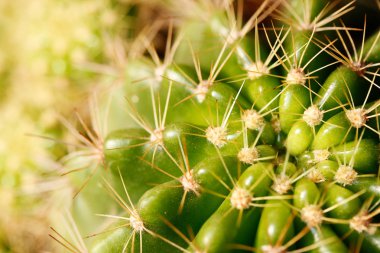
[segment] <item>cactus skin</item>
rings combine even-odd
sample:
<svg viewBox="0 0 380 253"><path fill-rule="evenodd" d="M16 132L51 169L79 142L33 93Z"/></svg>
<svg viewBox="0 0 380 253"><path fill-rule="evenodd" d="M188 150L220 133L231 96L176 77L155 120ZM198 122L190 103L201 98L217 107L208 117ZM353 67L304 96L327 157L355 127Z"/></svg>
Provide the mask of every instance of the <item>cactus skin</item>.
<svg viewBox="0 0 380 253"><path fill-rule="evenodd" d="M283 4L278 12L281 17L272 32L265 23L263 33L254 24L249 27L260 36L239 32L240 27L229 27L229 15L220 15L219 9L211 20L220 19L217 26L233 33L216 32L212 22L195 23L206 37L186 32L174 57L180 64L172 61L162 73L162 78L140 85L155 88L138 90L132 95L155 101L148 105L140 104L130 110L131 115L138 121L140 128L122 129L109 134L103 147L106 168L114 173L110 183L112 190L120 195L124 202L119 199L118 221L109 227L110 231L102 235L90 246L91 252L188 252L201 253L246 251L269 253L302 250L315 252L380 252L380 237L376 227L380 212L378 187L380 120L379 86L376 81L380 40L376 40L376 32L363 46L356 46L356 50L364 50L363 66L368 66L363 73L342 61L333 66L334 58L345 58L344 45L340 56L336 54L337 47L330 42L341 37L340 29L328 23L299 30L301 20L285 18L296 13L309 13L312 20L325 11L325 1L313 1L291 0L289 5ZM211 43L201 44L198 40L207 40L208 33L216 40L217 52L207 53ZM333 5L330 14L344 12L349 6ZM197 39L197 48L183 49ZM146 64L148 72L155 73L154 64ZM305 112L313 105L320 114ZM259 64L272 69L267 71L259 70ZM248 40L254 40L254 48L247 46ZM281 26L285 23L290 25L289 32ZM369 48L369 43L375 43L374 48ZM272 57L266 64L265 57ZM362 39L353 38L360 44ZM263 53L256 50L262 48Z"/></svg>

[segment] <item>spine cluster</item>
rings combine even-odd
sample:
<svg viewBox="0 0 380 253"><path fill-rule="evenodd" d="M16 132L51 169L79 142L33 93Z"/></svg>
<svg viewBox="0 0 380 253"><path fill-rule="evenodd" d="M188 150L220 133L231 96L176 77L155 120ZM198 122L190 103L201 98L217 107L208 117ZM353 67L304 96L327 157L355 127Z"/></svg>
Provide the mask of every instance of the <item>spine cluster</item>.
<svg viewBox="0 0 380 253"><path fill-rule="evenodd" d="M126 108L124 113L134 122L134 126L113 131L102 137L96 157L98 170L91 180L100 180L96 174L104 174L103 187L98 189L108 192L108 203L115 208L101 215L109 226L96 232L88 246L88 252L100 253L123 252L192 252L196 253L231 252L258 252L273 253L296 252L380 252L380 232L377 228L380 210L378 188L380 124L380 33L378 24L353 10L361 7L354 2L298 0L264 0L259 6L250 7L242 2L219 4L199 1L189 4L199 15L188 15L177 28L170 26L163 56L159 57L150 44L146 45L147 55L130 61L126 66L129 80L123 87ZM355 28L345 23L354 18L361 21Z"/></svg>

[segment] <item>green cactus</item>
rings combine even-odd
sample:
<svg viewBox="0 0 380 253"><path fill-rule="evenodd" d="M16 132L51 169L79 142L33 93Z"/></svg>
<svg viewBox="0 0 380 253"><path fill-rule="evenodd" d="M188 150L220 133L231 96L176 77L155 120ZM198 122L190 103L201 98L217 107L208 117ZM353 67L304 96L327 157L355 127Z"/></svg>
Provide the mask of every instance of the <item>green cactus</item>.
<svg viewBox="0 0 380 253"><path fill-rule="evenodd" d="M100 216L117 221L96 231L92 240L88 244L89 252L101 253L126 252L190 252L201 253L224 252L380 252L380 245L378 187L380 124L380 94L379 75L380 34L378 25L363 16L355 17L361 22L356 28L346 27L345 18L355 6L354 2L336 1L288 0L267 1L255 7L251 17L244 17L243 12L247 7L241 3L219 5L201 1L183 5L200 11L202 17L186 16L179 27L169 29L164 59L160 59L150 44L145 45L152 59L143 58L131 59L127 67L126 99L128 108L125 112L135 123L133 127L122 127L102 137L96 158L104 177L102 190L108 191L109 197L105 201L99 192L99 203L108 202L113 209L104 206L98 210L107 211ZM83 252L62 238L59 241L73 252ZM84 126L88 138L93 141L97 138ZM100 180L96 176L90 180Z"/></svg>

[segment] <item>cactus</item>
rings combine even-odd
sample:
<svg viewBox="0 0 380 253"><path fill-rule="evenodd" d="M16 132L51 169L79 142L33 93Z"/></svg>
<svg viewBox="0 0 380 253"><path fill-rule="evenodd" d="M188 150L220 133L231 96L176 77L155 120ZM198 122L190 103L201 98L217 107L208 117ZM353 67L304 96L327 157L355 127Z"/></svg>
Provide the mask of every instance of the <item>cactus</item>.
<svg viewBox="0 0 380 253"><path fill-rule="evenodd" d="M98 170L90 170L88 180L97 181L100 173L104 178L102 186L96 190L109 192L106 199L83 183L78 197L87 193L103 204L101 217L107 220L117 220L95 232L88 243L88 252L192 252L201 253L224 252L380 252L380 246L378 187L380 125L379 121L380 99L379 69L380 39L379 27L363 15L355 18L364 21L356 27L346 27L345 22L350 19L354 8L365 8L352 2L339 1L267 0L254 7L254 13L247 18L242 15L246 7L242 3L180 2L200 14L188 14L176 29L169 25L166 49L162 60L148 42L144 42L151 59L145 56L128 61L125 89L126 113L134 122L131 126L112 131L103 136L95 134L83 123L87 141L95 144L96 152L90 153L97 163ZM74 253L84 251L82 241L80 248L57 235L53 237Z"/></svg>

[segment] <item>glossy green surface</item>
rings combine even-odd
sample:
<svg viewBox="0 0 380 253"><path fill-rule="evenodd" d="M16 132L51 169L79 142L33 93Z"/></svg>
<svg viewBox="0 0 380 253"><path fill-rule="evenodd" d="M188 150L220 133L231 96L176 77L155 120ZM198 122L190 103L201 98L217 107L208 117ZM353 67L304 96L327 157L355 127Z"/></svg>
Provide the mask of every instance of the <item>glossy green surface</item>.
<svg viewBox="0 0 380 253"><path fill-rule="evenodd" d="M315 183L314 183L310 180L306 178L303 178L298 181L297 182L294 189L294 197L293 202L294 206L300 209L301 209L306 206L311 205L318 204L318 203L320 196L320 192L318 188Z"/></svg>
<svg viewBox="0 0 380 253"><path fill-rule="evenodd" d="M185 232L190 226L192 230L196 232L205 221L218 207L222 203L223 199L211 193L216 192L220 194L228 195L228 190L225 186L233 187L229 175L233 177L237 177L238 171L242 171L245 167L241 167L235 158L231 157L224 157L223 163L219 158L215 158L199 163L194 169L193 175L195 180L199 185L199 194L192 192L187 192L185 198L184 205L181 201L185 193L185 191L178 180L173 180L156 186L145 193L140 199L136 206L136 210L147 230L141 232L144 247L148 251L155 249L165 252L177 252L173 246L166 243L165 240L169 240L177 245L186 247L186 243L174 231L166 222L170 222L174 227ZM117 247L119 248L126 243L125 239L132 235L134 231L126 223L124 228L118 229L108 235L99 243L95 245L94 252L111 252ZM139 252L139 236L130 241L126 247L129 253L132 249L132 245L136 245L133 252ZM228 168L229 174L226 172L225 166ZM159 235L159 237L153 235L155 234Z"/></svg>
<svg viewBox="0 0 380 253"><path fill-rule="evenodd" d="M378 178L376 177L364 177L360 178L357 178L353 184L346 187L352 191L357 192L358 192L365 189L365 193L359 197L363 200L374 197L374 202L377 202L380 198L380 183Z"/></svg>
<svg viewBox="0 0 380 253"><path fill-rule="evenodd" d="M334 180L335 173L337 170L339 166L339 165L337 162L328 160L326 160L317 164L315 167L318 171L320 171L325 178L326 180L330 181Z"/></svg>
<svg viewBox="0 0 380 253"><path fill-rule="evenodd" d="M349 68L345 66L340 66L334 71L330 74L320 89L317 96L315 98L314 103L318 105L321 109L325 110L329 110L337 107L347 103L361 104L363 102L366 95L366 91L369 87L365 80L356 73ZM326 113L325 117L328 118L334 115L334 111L330 111L332 112ZM350 100L352 96L353 101Z"/></svg>
<svg viewBox="0 0 380 253"><path fill-rule="evenodd" d="M357 57L351 49L361 41L359 34L347 43L348 49L339 45L340 35L346 36L345 32L325 31L339 23L338 19L324 23L323 19L329 17L346 3L326 0L289 0L275 13L279 18L280 26L272 27L265 22L259 24L260 55L263 62L267 56L267 45L277 52L267 62L270 74L255 78L248 73L257 56L253 36L255 30L239 38L240 20L233 19L242 14L242 23L248 20L253 10L245 10L246 0L231 4L235 9L225 14L226 5L215 7L212 3L203 3L197 12L203 16L202 20L187 20L175 27L183 33L185 43L181 42L174 61L160 75L153 63L139 62L128 69L128 74L141 78L149 76L127 94L131 97L147 126L154 126L154 110L163 113L169 86L171 90L162 146L149 144L152 135L141 129L126 129L110 135L105 142L105 161L112 172L120 171L146 229L139 235L127 226L106 234L94 249L95 253L123 252L140 252L140 239L143 252L241 253L246 252L281 253L288 252L338 253L353 252L360 239L365 238L360 252L380 252L380 232L370 235L351 231L348 222L373 196L372 205L380 199L380 190L377 178L379 167L379 126L378 109L374 108L363 118L367 126L357 129L349 122L346 112L354 108L369 109L375 102L377 93L373 92L366 98L370 85L363 75L352 70L352 66L327 65L337 60L324 52L317 56L323 46L331 42L330 54L338 54L335 50L342 50L337 58L350 53L352 59ZM265 119L264 129L246 129L242 117L246 109L257 110ZM215 146L205 138L209 126L225 127L227 144ZM314 128L304 121L303 113L312 104L323 110L323 121ZM359 175L351 183L343 184L336 174L341 165L351 165ZM259 153L252 166L237 161L243 148L254 147ZM289 69L300 68L307 76L306 83L285 83ZM282 200L276 199L274 179L278 180L290 178L291 184ZM203 81L215 73L213 67L223 62L223 66L213 82L200 93L196 85L200 83L197 75L202 74ZM304 207L320 206L322 218L314 224L305 218ZM239 201L249 200L245 207L236 207L231 199L239 188L247 191L254 197L240 196ZM364 63L378 62L379 42ZM194 182L187 183L179 167L193 171ZM364 45L364 55L374 41L373 36ZM198 184L195 193L187 188L186 184ZM153 90L157 105L153 109L150 86ZM279 118L280 131L270 120ZM199 73L195 73L194 60L199 62ZM347 200L363 189L363 195ZM313 21L322 24L312 31ZM283 39L283 44L276 48L272 48ZM286 249L277 250L280 245L287 245ZM379 214L372 221L379 223ZM289 31L287 38L281 37ZM377 68L368 69L375 73Z"/></svg>
<svg viewBox="0 0 380 253"><path fill-rule="evenodd" d="M311 253L342 253L349 252L348 248L345 245L335 233L328 225L323 225L319 228L311 228L310 233L303 237L302 242L302 246L307 247L312 247Z"/></svg>
<svg viewBox="0 0 380 253"><path fill-rule="evenodd" d="M281 129L283 132L288 133L292 127L296 122L302 115L304 111L311 103L309 96L309 90L305 86L296 84L288 84L282 91L280 96L279 107L279 112Z"/></svg>
<svg viewBox="0 0 380 253"><path fill-rule="evenodd" d="M364 46L363 55L365 55L368 63L379 62L380 58L380 44L379 42L380 38L379 34L380 30L376 30L366 41Z"/></svg>
<svg viewBox="0 0 380 253"><path fill-rule="evenodd" d="M240 233L244 233L248 238L247 239L253 240L256 229L258 224L255 222L246 223L249 217L258 215L261 211L260 208L254 207L249 208L243 211L232 207L230 199L228 197L218 209L205 223L195 238L194 241L195 246L200 250L207 250L208 253L215 252L228 252L229 246L239 237L235 237ZM258 163L250 167L242 174L237 183L237 186L250 191L254 198L266 195L271 182L270 178L267 174L267 171L272 169L273 165L269 163ZM241 224L247 224L240 229L238 217L242 211ZM255 182L259 179L259 183ZM244 231L240 230L244 228Z"/></svg>
<svg viewBox="0 0 380 253"><path fill-rule="evenodd" d="M377 173L379 164L378 165L379 156L380 152L378 143L374 140L370 139L362 139L358 141L347 142L339 146L334 147L332 150L332 159L339 161L345 164L349 164L355 168L358 172L363 173Z"/></svg>
<svg viewBox="0 0 380 253"><path fill-rule="evenodd" d="M242 92L244 96L246 96L251 103L253 103L255 108L263 113L269 112L270 111L275 112L279 104L279 94L281 90L280 85L281 85L280 81L277 77L267 76L262 76L258 78L251 80L248 79L246 82Z"/></svg>
<svg viewBox="0 0 380 253"><path fill-rule="evenodd" d="M325 207L327 208L332 207L336 207L326 214L327 216L335 218L344 219L348 219L352 218L356 214L357 214L361 207L361 202L358 197L351 199L349 198L354 194L351 191L341 186L334 184L325 184L324 191L325 189L326 197Z"/></svg>
<svg viewBox="0 0 380 253"><path fill-rule="evenodd" d="M310 148L313 150L325 149L353 140L355 132L350 123L347 119L344 111L337 114L326 121L321 127L318 131Z"/></svg>
<svg viewBox="0 0 380 253"><path fill-rule="evenodd" d="M291 155L295 156L299 155L305 151L307 150L313 140L314 135L313 128L308 125L305 121L301 120L300 120L295 123L294 123L289 132L288 135L287 139L286 144L287 149Z"/></svg>
<svg viewBox="0 0 380 253"><path fill-rule="evenodd" d="M255 247L257 250L257 252L266 252L262 250L262 246L279 246L284 245L294 236L293 219L292 211L288 204L282 202L285 200L267 200L266 203L267 207L264 207L262 212L258 229L255 241Z"/></svg>

